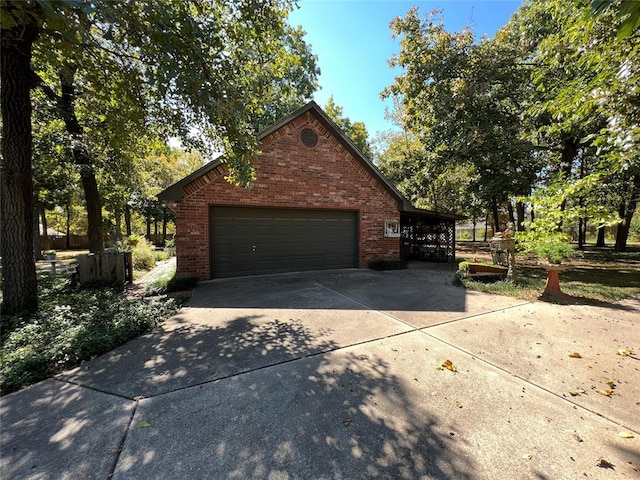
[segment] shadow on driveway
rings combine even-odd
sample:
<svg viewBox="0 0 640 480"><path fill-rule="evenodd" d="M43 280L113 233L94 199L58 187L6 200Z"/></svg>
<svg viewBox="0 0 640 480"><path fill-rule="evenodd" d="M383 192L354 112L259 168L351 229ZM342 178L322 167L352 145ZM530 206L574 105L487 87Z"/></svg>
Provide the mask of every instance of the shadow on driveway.
<svg viewBox="0 0 640 480"><path fill-rule="evenodd" d="M453 274L451 270L433 270L422 269L381 272L364 269L287 274L214 280L202 283L194 291L189 306L195 308L263 308L286 309L359 309L425 311L441 311L464 312L467 306L465 301L466 290L452 286Z"/></svg>
<svg viewBox="0 0 640 480"><path fill-rule="evenodd" d="M132 428L113 478L205 477L210 478L327 478L468 479L474 470L471 458L458 452L467 449L466 441L450 433L455 427L442 425L419 392L412 391L412 385L385 359L373 351L347 349L259 370L217 382L140 401L133 425L145 422L149 428ZM282 342L274 341L273 330L256 330L251 337L236 338L234 344L218 345L220 353L240 358L255 355L254 344L261 346L265 356L279 350L286 358L316 349L334 350L336 345L308 335L303 328L286 332Z"/></svg>

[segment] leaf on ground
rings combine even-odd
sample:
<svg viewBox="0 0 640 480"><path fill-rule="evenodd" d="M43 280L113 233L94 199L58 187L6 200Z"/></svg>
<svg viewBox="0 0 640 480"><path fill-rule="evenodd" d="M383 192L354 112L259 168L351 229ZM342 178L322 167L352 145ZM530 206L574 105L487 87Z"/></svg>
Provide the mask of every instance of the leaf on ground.
<svg viewBox="0 0 640 480"><path fill-rule="evenodd" d="M570 354L569 353L569 357L574 358L582 358L580 354L581 353L576 352L574 352Z"/></svg>
<svg viewBox="0 0 640 480"><path fill-rule="evenodd" d="M456 402L456 407L461 409L462 407L463 409L463 404L459 401Z"/></svg>
<svg viewBox="0 0 640 480"><path fill-rule="evenodd" d="M147 421L143 420L139 422L136 425L137 428L146 428L151 426L151 424Z"/></svg>
<svg viewBox="0 0 640 480"><path fill-rule="evenodd" d="M342 422L345 427L347 427L352 423L352 419L350 418L346 418L348 419L343 420L343 422Z"/></svg>
<svg viewBox="0 0 640 480"><path fill-rule="evenodd" d="M524 459L528 460L532 459L532 454L525 454L521 457Z"/></svg>
<svg viewBox="0 0 640 480"><path fill-rule="evenodd" d="M574 432L573 434L573 438L578 442L582 443L583 441L583 440L578 434Z"/></svg>
<svg viewBox="0 0 640 480"><path fill-rule="evenodd" d="M596 392L602 395L610 397L612 396L614 392L612 392L614 391L609 389L605 390L598 389Z"/></svg>
<svg viewBox="0 0 640 480"><path fill-rule="evenodd" d="M604 459L601 458L596 465L597 466L601 468L612 469L614 469L614 465L608 461Z"/></svg>
<svg viewBox="0 0 640 480"><path fill-rule="evenodd" d="M637 472L640 472L640 468L632 462L628 462L628 464L629 468L630 468Z"/></svg>
<svg viewBox="0 0 640 480"><path fill-rule="evenodd" d="M634 434L630 432L624 431L623 431L619 433L619 437L623 438L627 438L628 439L634 438Z"/></svg>
<svg viewBox="0 0 640 480"><path fill-rule="evenodd" d="M615 382L612 380L610 380L605 383L612 389L614 389L616 386Z"/></svg>
<svg viewBox="0 0 640 480"><path fill-rule="evenodd" d="M571 396L578 396L582 393L584 393L584 391L580 390L573 390L569 392Z"/></svg>
<svg viewBox="0 0 640 480"><path fill-rule="evenodd" d="M455 366L451 361L447 359L441 366L453 372L457 372L457 368Z"/></svg>
<svg viewBox="0 0 640 480"><path fill-rule="evenodd" d="M630 356L634 353L627 349L619 349L618 351L617 349L617 354L621 356Z"/></svg>

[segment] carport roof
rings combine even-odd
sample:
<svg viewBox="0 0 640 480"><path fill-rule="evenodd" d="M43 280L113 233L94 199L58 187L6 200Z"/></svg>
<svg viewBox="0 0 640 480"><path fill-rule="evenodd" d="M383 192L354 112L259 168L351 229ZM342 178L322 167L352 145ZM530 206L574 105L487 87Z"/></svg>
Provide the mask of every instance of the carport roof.
<svg viewBox="0 0 640 480"><path fill-rule="evenodd" d="M467 218L460 215L415 208L362 152L352 141L328 116L315 102L312 101L258 133L258 141L262 140L298 117L308 112L313 112L318 119L328 130L332 132L347 150L352 153L357 160L397 199L400 212L410 215L415 215L448 220L457 220ZM158 194L159 200L166 202L176 202L182 200L184 187L204 175L218 167L223 163L223 154L216 159L206 164Z"/></svg>

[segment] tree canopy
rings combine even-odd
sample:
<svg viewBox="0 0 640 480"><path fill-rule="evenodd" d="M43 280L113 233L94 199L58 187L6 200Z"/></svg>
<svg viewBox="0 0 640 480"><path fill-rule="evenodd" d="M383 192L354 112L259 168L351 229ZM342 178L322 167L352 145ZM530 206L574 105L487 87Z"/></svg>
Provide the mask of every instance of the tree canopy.
<svg viewBox="0 0 640 480"><path fill-rule="evenodd" d="M589 3L585 1L544 0L525 2L494 38L476 38L470 29L452 33L445 30L441 11L421 17L417 7L391 22L392 37L400 39L400 52L389 60L390 66L403 69L393 84L382 92L382 97L394 97L404 132L394 136L380 156L380 167L399 182L401 188L429 206L439 208L437 199L458 196L476 197L483 206L493 210L495 229L499 228L499 211L506 207L510 220L514 221L513 202L533 195L539 200L547 185L560 181L567 187L560 200L561 211L579 212L579 239L583 242L587 219L595 225L604 225L603 205L619 217L616 248L624 249L639 191L638 144L640 137L637 95L640 76L638 61L639 29L627 27L637 21L637 12L622 0ZM479 203L462 201L457 205L473 216ZM517 203L518 226L525 225L525 205ZM547 193L558 198L559 190L554 187ZM466 192L459 192L462 183Z"/></svg>
<svg viewBox="0 0 640 480"><path fill-rule="evenodd" d="M364 122L352 122L350 118L344 115L344 109L336 104L332 95L323 108L325 112L336 124L353 142L367 158L372 159L372 154L371 145L369 139L368 131Z"/></svg>
<svg viewBox="0 0 640 480"><path fill-rule="evenodd" d="M262 2L232 1L168 0L163 2L71 0L52 2L41 0L19 1L6 0L1 6L2 60L3 173L2 178L2 241L4 308L11 312L35 309L35 278L31 248L32 191L31 110L30 90L38 88L47 95L50 110L64 123L72 160L79 173L85 193L93 250L100 250L102 199L98 190L97 172L101 167L114 169L131 163L139 136L179 137L187 148L197 148L206 156L225 150L230 182L246 184L254 177L249 158L257 152L258 119L274 117L303 104L317 87L318 70L315 56L304 42L302 29L290 27L285 20L294 3L287 0L270 0Z"/></svg>

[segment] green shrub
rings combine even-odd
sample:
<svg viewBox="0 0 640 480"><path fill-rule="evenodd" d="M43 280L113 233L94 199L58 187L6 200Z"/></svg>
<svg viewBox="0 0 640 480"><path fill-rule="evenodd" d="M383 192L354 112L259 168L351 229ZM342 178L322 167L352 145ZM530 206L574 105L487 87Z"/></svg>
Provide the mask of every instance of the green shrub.
<svg viewBox="0 0 640 480"><path fill-rule="evenodd" d="M174 276L170 278L161 278L148 287L145 292L146 295L159 295L172 292L190 290L196 287L199 281L197 277L176 277Z"/></svg>
<svg viewBox="0 0 640 480"><path fill-rule="evenodd" d="M156 262L160 261L164 261L170 258L170 256L168 252L163 250L158 251L157 249L155 252L154 250L154 257Z"/></svg>
<svg viewBox="0 0 640 480"><path fill-rule="evenodd" d="M130 234L127 239L129 244L133 247L136 247L138 243L142 240L146 240L143 236L136 234Z"/></svg>
<svg viewBox="0 0 640 480"><path fill-rule="evenodd" d="M540 258L554 264L560 264L563 259L568 259L576 256L581 253L577 251L568 243L563 241L542 240L530 250Z"/></svg>
<svg viewBox="0 0 640 480"><path fill-rule="evenodd" d="M376 259L371 261L370 261L368 265L370 269L382 271L387 270L399 270L408 268L408 264L405 260L395 259Z"/></svg>
<svg viewBox="0 0 640 480"><path fill-rule="evenodd" d="M151 270L155 265L155 251L153 246L144 238L140 238L136 245L133 247L132 254L133 267L137 270Z"/></svg>
<svg viewBox="0 0 640 480"><path fill-rule="evenodd" d="M114 252L117 253L124 253L131 252L132 250L132 244L127 241L116 241L112 243L111 243L109 247L109 250Z"/></svg>

